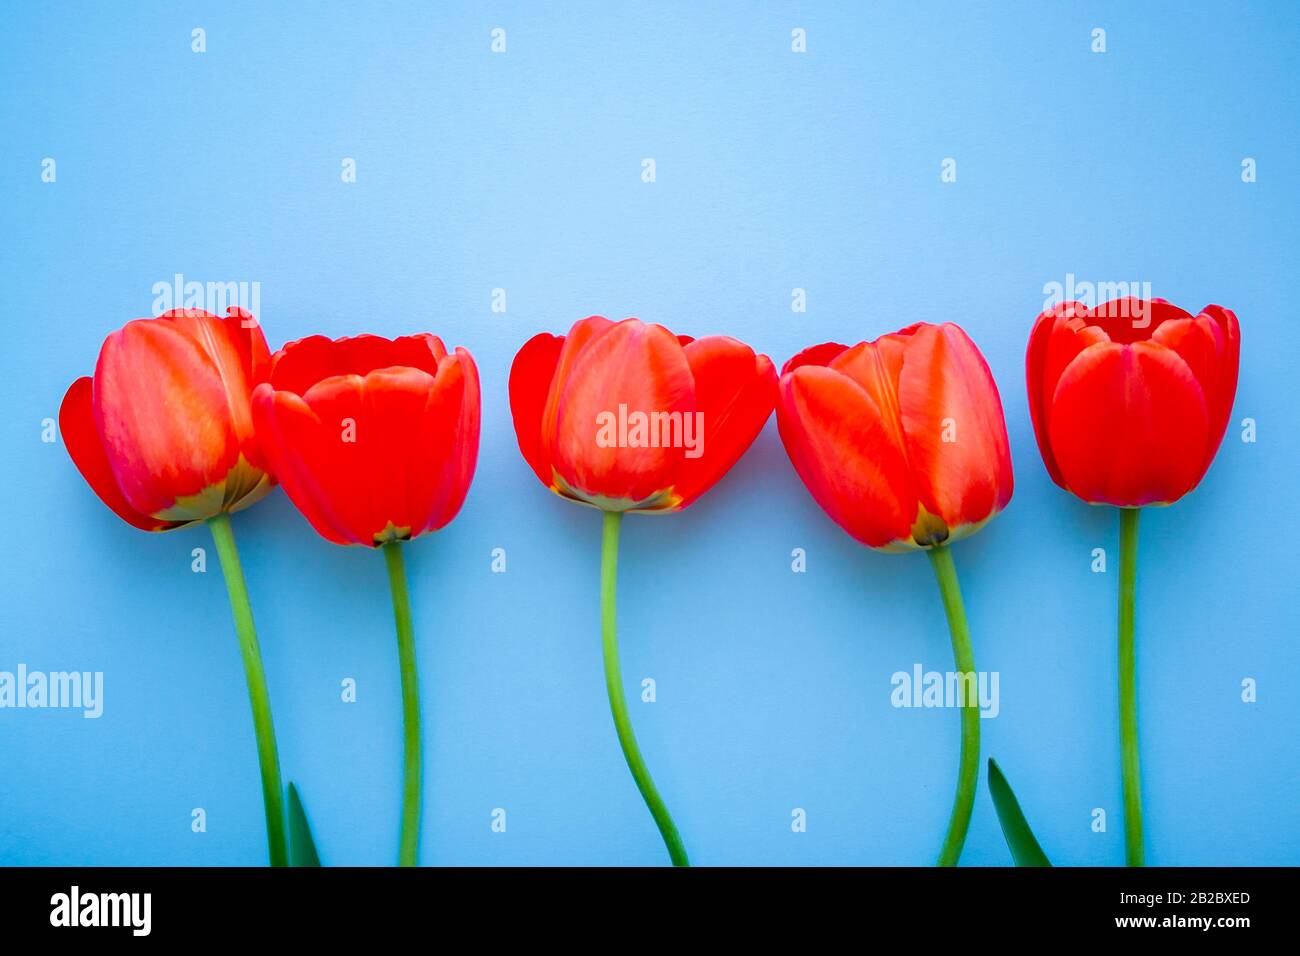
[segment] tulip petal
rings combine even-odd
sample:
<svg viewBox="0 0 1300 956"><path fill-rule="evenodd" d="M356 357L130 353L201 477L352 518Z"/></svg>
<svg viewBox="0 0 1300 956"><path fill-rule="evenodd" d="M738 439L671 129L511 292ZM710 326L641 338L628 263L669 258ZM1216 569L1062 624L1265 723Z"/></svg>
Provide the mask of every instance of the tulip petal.
<svg viewBox="0 0 1300 956"><path fill-rule="evenodd" d="M1230 418L1238 384L1240 357L1240 325L1234 312L1217 305L1208 305L1202 311L1202 315L1207 316L1218 325L1224 336L1224 347L1214 403L1211 407L1211 418L1210 444L1207 457L1207 467L1217 452Z"/></svg>
<svg viewBox="0 0 1300 956"><path fill-rule="evenodd" d="M1032 422L1044 463L1055 482L1061 483L1059 472L1050 453L1050 443L1047 439L1046 424L1048 404L1043 372L1047 347L1060 318L1082 308L1080 303L1069 301L1060 303L1042 312L1035 321L1028 341L1025 364L1028 405ZM1056 382L1051 382L1053 392Z"/></svg>
<svg viewBox="0 0 1300 956"><path fill-rule="evenodd" d="M92 406L93 383L91 377L82 377L73 382L64 397L59 414L59 429L73 463L94 492L114 513L131 525L145 531L166 531L186 523L161 520L135 510L125 498L118 487L99 435L95 427Z"/></svg>
<svg viewBox="0 0 1300 956"><path fill-rule="evenodd" d="M1082 302L1061 302L1041 314L1034 323L1034 332L1030 332L1030 344L1024 355L1024 378L1028 391L1028 405L1040 454L1052 480L1063 487L1066 483L1061 478L1061 471L1052 455L1052 443L1048 439L1048 416L1052 407L1052 396L1056 391L1057 380L1070 362L1060 363L1070 346L1074 346L1073 358L1093 343L1078 335L1078 325L1088 311ZM1057 353L1059 367L1055 376L1047 376L1047 358L1049 349ZM1111 341L1100 328L1093 337L1097 341ZM1062 328L1066 329L1067 336L1057 336Z"/></svg>
<svg viewBox="0 0 1300 956"><path fill-rule="evenodd" d="M237 368L242 371L244 380L250 383L248 390L267 379L270 369L270 356L264 334L256 318L246 310L232 305L224 318L199 309L176 309L161 314L157 319L169 321L195 339L218 367Z"/></svg>
<svg viewBox="0 0 1300 956"><path fill-rule="evenodd" d="M264 333L256 317L246 310L236 307L229 307L225 318L220 320L225 327L229 339L240 353L247 380L250 384L249 391L258 384L268 379L270 373L271 359Z"/></svg>
<svg viewBox="0 0 1300 956"><path fill-rule="evenodd" d="M792 463L820 507L851 536L873 548L911 541L911 527L917 516L918 502L903 453L883 423L880 408L862 387L839 371L808 364L780 377L777 410L779 432Z"/></svg>
<svg viewBox="0 0 1300 956"><path fill-rule="evenodd" d="M1217 306L1210 306L1195 318L1166 322L1155 333L1153 340L1177 352L1187 364L1202 389L1207 406L1209 443L1207 449L1205 468L1209 466L1220 445L1228 423L1236 389L1239 360L1239 329L1236 318L1230 311Z"/></svg>
<svg viewBox="0 0 1300 956"><path fill-rule="evenodd" d="M920 502L926 511L941 518L950 530L978 524L1006 506L1013 492L1013 473L1003 411L994 379L981 353L960 326L948 323L918 327L905 347L897 395L907 454Z"/></svg>
<svg viewBox="0 0 1300 956"><path fill-rule="evenodd" d="M426 416L427 428L435 438L443 463L439 470L435 501L426 525L427 530L437 530L448 524L457 514L465 501L476 467L480 433L481 404L479 379L476 366L469 352L458 346L454 353L443 360L433 387Z"/></svg>
<svg viewBox="0 0 1300 956"><path fill-rule="evenodd" d="M699 454L695 457L687 449L673 492L680 500L677 508L685 508L716 483L752 444L771 414L775 400L777 379L774 365L766 355L757 355L746 345L730 337L712 336L689 342L684 351L694 379L696 420L703 422L695 436Z"/></svg>
<svg viewBox="0 0 1300 956"><path fill-rule="evenodd" d="M826 366L841 353L848 350L849 346L834 342L827 342L806 348L787 360L779 373L783 375L805 365L818 366Z"/></svg>
<svg viewBox="0 0 1300 956"><path fill-rule="evenodd" d="M1056 387L1049 430L1052 451L1068 490L1088 501L1131 507L1175 501L1197 484L1205 469L1209 421L1202 391L1186 362L1173 351L1157 343L1139 342L1128 345L1107 343L1090 346L1070 363Z"/></svg>
<svg viewBox="0 0 1300 956"><path fill-rule="evenodd" d="M551 381L543 414L540 432L541 455L553 463L559 402L572 367L587 345L615 327L615 323L601 316L590 316L574 324L567 335L563 337L562 344ZM548 486L554 485L554 475L547 475L544 480Z"/></svg>
<svg viewBox="0 0 1300 956"><path fill-rule="evenodd" d="M1046 468L1055 483L1064 487L1064 482L1051 452L1048 426L1051 410L1051 400L1060 376L1073 358L1090 345L1110 341L1104 329L1087 325L1088 310L1080 302L1061 302L1040 315L1031 334L1026 360L1028 403L1037 443Z"/></svg>
<svg viewBox="0 0 1300 956"><path fill-rule="evenodd" d="M548 487L553 485L552 465L542 441L542 423L560 355L566 338L541 332L529 340L515 356L509 376L509 399L517 440L522 455L542 483Z"/></svg>
<svg viewBox="0 0 1300 956"><path fill-rule="evenodd" d="M457 415L464 388L459 363L449 358L447 378L455 377L455 388L442 392L435 391L436 378L423 370L409 367L378 368L361 378L361 406L358 421L358 451L361 458L360 475L370 533L366 543L376 543L388 531L393 538L412 538L426 529L443 496L445 467L454 449L456 436L450 427L437 430L430 425L440 416L430 415L431 405L441 410L452 404ZM315 411L321 408L321 393L314 388L305 398Z"/></svg>
<svg viewBox="0 0 1300 956"><path fill-rule="evenodd" d="M693 411L695 400L693 378L682 346L668 329L630 318L596 335L575 357L566 377L556 371L561 390L556 408L553 460L557 473L570 490L589 497L631 504L648 502L674 485L685 451L666 440L660 423ZM633 416L646 416L652 423L638 436ZM625 441L620 423L613 427L619 434L610 437L610 421L621 423L625 414L629 425ZM560 357L561 367L574 338L571 334Z"/></svg>
<svg viewBox="0 0 1300 956"><path fill-rule="evenodd" d="M335 435L323 432L325 425L301 397L290 391L278 391L265 382L254 391L252 403L255 424L269 467L295 506L321 536L336 544L361 544L360 532L355 532L335 504L335 484L339 478L333 458Z"/></svg>
<svg viewBox="0 0 1300 956"><path fill-rule="evenodd" d="M432 505L425 491L435 482L434 473L443 462L435 435L410 433L412 423L423 423L435 379L426 372L412 368L377 369L364 377L353 374L332 377L316 384L302 397L321 423L315 449L334 474L318 478L329 494L334 513L342 515L346 527L358 543L374 546L382 535L409 536L418 532L420 523L427 521Z"/></svg>
<svg viewBox="0 0 1300 956"><path fill-rule="evenodd" d="M1202 315L1195 318L1181 319L1164 323L1157 331L1151 340L1177 353L1187 365L1203 392L1212 423L1214 423L1215 400L1219 390L1219 377L1223 353L1226 346L1225 337L1219 325L1207 316Z"/></svg>
<svg viewBox="0 0 1300 956"><path fill-rule="evenodd" d="M849 377L867 392L880 412L883 426L898 449L906 451L897 391L907 343L911 341L911 330L907 334L897 333L885 335L872 342L863 342L845 351L832 360L829 367Z"/></svg>

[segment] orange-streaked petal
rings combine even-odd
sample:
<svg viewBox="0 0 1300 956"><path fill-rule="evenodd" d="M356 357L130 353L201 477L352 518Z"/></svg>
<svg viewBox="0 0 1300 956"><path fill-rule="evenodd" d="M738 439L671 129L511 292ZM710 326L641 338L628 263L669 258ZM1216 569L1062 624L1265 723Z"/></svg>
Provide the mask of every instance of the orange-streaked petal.
<svg viewBox="0 0 1300 956"><path fill-rule="evenodd" d="M258 469L263 467L251 416L250 395L256 386L267 379L270 369L270 359L264 335L255 318L248 311L230 306L224 319L202 310L184 309L167 312L158 317L187 334L208 357L224 388L232 431L245 458Z"/></svg>
<svg viewBox="0 0 1300 956"><path fill-rule="evenodd" d="M59 418L59 429L70 456L78 470L94 492L115 514L134 527L147 531L164 531L180 526L184 522L171 522L154 518L135 510L125 498L118 487L94 423L92 404L92 378L83 377L76 380L69 388L60 407Z"/></svg>
<svg viewBox="0 0 1300 956"><path fill-rule="evenodd" d="M778 390L777 411L779 432L792 463L819 506L851 536L872 547L884 547L911 540L911 529L918 513L918 501L903 453L882 421L881 411L867 392L849 377L828 368L806 364L781 377Z"/></svg>
<svg viewBox="0 0 1300 956"><path fill-rule="evenodd" d="M616 324L602 316L594 315L576 322L564 337L550 385L543 414L540 432L541 456L553 462L556 437L559 402L571 369L584 349L592 342L613 328ZM552 477L548 475L544 480L549 487L552 483Z"/></svg>
<svg viewBox="0 0 1300 956"><path fill-rule="evenodd" d="M231 409L240 399L232 399L227 384L204 343L179 323L147 319L133 321L108 337L102 347L93 380L92 404L96 423L118 487L134 509L145 514L162 514L179 500L224 483L241 454L240 436L236 435ZM227 368L230 373L242 381L242 372Z"/></svg>
<svg viewBox="0 0 1300 956"><path fill-rule="evenodd" d="M912 338L911 328L905 333L893 333L882 336L872 342L864 342L850 348L833 359L829 367L849 377L867 392L880 413L882 427L889 433L892 442L901 449L906 448L902 425L901 412L897 393L906 347Z"/></svg>
<svg viewBox="0 0 1300 956"><path fill-rule="evenodd" d="M664 447L661 431L652 426L644 437L650 446L629 447L636 436L630 427L626 444L621 434L614 434L611 441L600 441L610 433L609 421L636 414L682 416L695 409L694 380L682 346L668 329L629 318L600 333L577 353L567 374L560 381L552 459L557 473L569 488L585 496L632 503L647 501L674 485L684 456L682 447ZM564 363L573 335L562 350L560 364Z"/></svg>
<svg viewBox="0 0 1300 956"><path fill-rule="evenodd" d="M983 355L960 327L948 323L918 327L905 346L897 396L909 463L921 505L952 529L982 522L1007 505L1013 491L1013 474L1005 422L997 388Z"/></svg>

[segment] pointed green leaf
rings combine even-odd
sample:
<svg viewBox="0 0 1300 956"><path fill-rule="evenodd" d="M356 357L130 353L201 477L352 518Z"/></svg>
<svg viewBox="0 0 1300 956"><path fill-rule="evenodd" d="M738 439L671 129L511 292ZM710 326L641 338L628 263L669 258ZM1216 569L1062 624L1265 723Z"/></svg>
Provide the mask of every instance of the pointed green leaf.
<svg viewBox="0 0 1300 956"><path fill-rule="evenodd" d="M288 788L289 845L290 865L297 867L320 867L321 863L315 845L305 811L294 783L290 781Z"/></svg>
<svg viewBox="0 0 1300 956"><path fill-rule="evenodd" d="M1024 816L1018 801L995 760L990 758L988 762L988 777L990 791L1005 838L1016 865L1022 867L1051 867L1050 862L1041 848Z"/></svg>

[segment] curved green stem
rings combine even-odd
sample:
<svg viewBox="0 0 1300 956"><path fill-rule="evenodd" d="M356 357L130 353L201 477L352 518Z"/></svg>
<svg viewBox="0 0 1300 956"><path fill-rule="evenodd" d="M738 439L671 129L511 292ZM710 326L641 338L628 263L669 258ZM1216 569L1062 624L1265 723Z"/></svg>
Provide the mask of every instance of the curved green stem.
<svg viewBox="0 0 1300 956"><path fill-rule="evenodd" d="M246 585L228 514L223 512L208 520L223 572L244 666L257 744L264 803L270 864L274 866L288 866L288 856L279 761L268 690Z"/></svg>
<svg viewBox="0 0 1300 956"><path fill-rule="evenodd" d="M392 598L398 645L402 695L404 748L403 791L399 851L399 866L417 866L420 835L422 768L419 692L413 629L404 562L400 541L389 541L383 545Z"/></svg>
<svg viewBox="0 0 1300 956"><path fill-rule="evenodd" d="M617 641L616 610L617 558L622 512L605 512L602 537L601 580L601 616L604 669L609 702L618 737L625 759L639 790L659 829L674 866L689 866L689 859L677 828L663 800L655 786L638 747L629 717L622 684Z"/></svg>
<svg viewBox="0 0 1300 956"><path fill-rule="evenodd" d="M1118 638L1120 721L1126 860L1127 866L1144 866L1144 852L1137 717L1135 645L1135 612L1139 508L1120 508L1120 577Z"/></svg>
<svg viewBox="0 0 1300 956"><path fill-rule="evenodd" d="M956 791L948 828L937 864L941 866L956 866L964 845L972 812L978 780L980 722L975 668L968 627L954 563L948 546L930 548L929 555L942 598L950 632L956 669L959 675L958 686L962 688L960 761Z"/></svg>

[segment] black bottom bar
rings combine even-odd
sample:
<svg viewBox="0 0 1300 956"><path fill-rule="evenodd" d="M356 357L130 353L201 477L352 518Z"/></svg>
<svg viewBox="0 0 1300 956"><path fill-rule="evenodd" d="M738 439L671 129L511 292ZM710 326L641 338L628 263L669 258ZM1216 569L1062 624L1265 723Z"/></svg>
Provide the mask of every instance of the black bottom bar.
<svg viewBox="0 0 1300 956"><path fill-rule="evenodd" d="M918 942L964 937L995 945L999 939L1046 933L1045 939L1110 935L1183 940L1192 935L1225 943L1258 930L1278 932L1295 916L1296 869L1066 869L690 869L384 869L12 868L0 870L0 920L6 940L75 935L84 942L137 936L176 941L269 941L333 943L349 938L377 940L397 931L422 936L421 952L466 939L453 933L471 932L473 940L498 942L510 936L540 944L573 937L636 940L656 949L674 939L726 936L730 941L791 935L808 941L845 930L864 942L881 932L916 932Z"/></svg>

